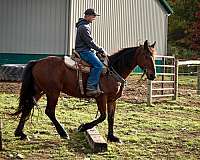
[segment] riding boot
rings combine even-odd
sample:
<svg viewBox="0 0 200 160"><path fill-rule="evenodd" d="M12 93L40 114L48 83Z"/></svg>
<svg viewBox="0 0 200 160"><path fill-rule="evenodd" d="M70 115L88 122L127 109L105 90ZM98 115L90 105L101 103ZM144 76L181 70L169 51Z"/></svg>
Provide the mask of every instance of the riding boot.
<svg viewBox="0 0 200 160"><path fill-rule="evenodd" d="M89 96L93 96L97 97L104 92L102 91L101 91L98 89L91 89L87 88L86 95Z"/></svg>

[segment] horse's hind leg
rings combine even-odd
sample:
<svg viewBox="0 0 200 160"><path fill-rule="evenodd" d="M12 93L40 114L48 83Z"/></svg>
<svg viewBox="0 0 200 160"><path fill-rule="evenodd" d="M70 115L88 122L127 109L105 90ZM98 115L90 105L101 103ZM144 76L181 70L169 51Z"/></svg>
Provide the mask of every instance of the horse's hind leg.
<svg viewBox="0 0 200 160"><path fill-rule="evenodd" d="M34 106L31 107L31 108L25 111L22 111L22 113L19 124L18 125L18 126L15 131L15 135L16 137L20 137L21 141L22 140L27 138L27 135L23 133L23 129L26 121L28 120L31 113L31 111ZM41 93L39 93L34 96L34 97L36 101L36 102L40 99L43 94Z"/></svg>
<svg viewBox="0 0 200 160"><path fill-rule="evenodd" d="M15 131L15 135L16 137L20 137L21 141L22 140L27 138L27 135L23 133L23 130L25 123L28 119L31 112L31 108L30 110L25 111L27 112L23 111L22 110L22 114L20 120L20 121L16 130Z"/></svg>
<svg viewBox="0 0 200 160"><path fill-rule="evenodd" d="M67 133L66 133L64 129L57 120L55 116L55 108L57 104L59 95L59 94L60 93L56 94L47 95L47 106L45 112L47 116L48 116L55 126L57 131L62 138L70 139L69 138L69 137Z"/></svg>

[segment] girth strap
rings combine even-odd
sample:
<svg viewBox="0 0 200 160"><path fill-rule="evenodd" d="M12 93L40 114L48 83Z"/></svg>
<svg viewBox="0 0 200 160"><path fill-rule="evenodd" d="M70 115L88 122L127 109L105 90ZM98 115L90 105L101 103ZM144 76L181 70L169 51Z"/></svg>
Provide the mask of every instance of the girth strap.
<svg viewBox="0 0 200 160"><path fill-rule="evenodd" d="M78 74L78 78L80 90L82 95L84 95L83 81L82 76L82 72L77 70Z"/></svg>

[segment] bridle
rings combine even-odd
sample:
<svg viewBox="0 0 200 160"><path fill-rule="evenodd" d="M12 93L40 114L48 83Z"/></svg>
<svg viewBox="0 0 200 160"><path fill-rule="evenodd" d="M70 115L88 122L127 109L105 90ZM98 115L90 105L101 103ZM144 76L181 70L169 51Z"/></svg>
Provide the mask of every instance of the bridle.
<svg viewBox="0 0 200 160"><path fill-rule="evenodd" d="M117 74L117 71L113 68L112 64L110 64L109 62L109 66L103 63L103 65L107 67L108 69L109 75L112 75L116 80L116 81L121 83L123 88L124 87L127 85L127 80L125 80L121 75L120 76L118 72ZM142 80L144 79L142 78L146 75L144 74L147 74L147 69L146 65L143 67L141 67L143 71L143 72L140 79L139 78L138 83ZM125 53L127 54L124 54L118 57L113 63L114 63L123 56L125 56L125 55L130 53ZM142 47L142 46L138 47L137 47L135 52L138 52L136 51ZM136 60L137 58L140 54L137 54L135 58ZM152 55L148 55L152 58L154 57ZM108 62L110 61L108 57L106 57L108 61Z"/></svg>
<svg viewBox="0 0 200 160"><path fill-rule="evenodd" d="M140 67L142 66L139 67L143 70L143 73L141 77L138 81L139 83L143 78L146 73L146 77L147 75L147 68L145 64L144 67ZM150 57L153 61L154 57L154 56L149 54L148 52L149 55L147 56L151 56ZM149 48L150 52L152 51L151 48Z"/></svg>

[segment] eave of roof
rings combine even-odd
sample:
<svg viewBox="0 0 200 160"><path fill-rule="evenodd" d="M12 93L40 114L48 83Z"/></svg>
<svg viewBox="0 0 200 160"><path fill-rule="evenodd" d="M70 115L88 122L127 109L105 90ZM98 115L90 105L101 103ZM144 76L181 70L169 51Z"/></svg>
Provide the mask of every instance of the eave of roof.
<svg viewBox="0 0 200 160"><path fill-rule="evenodd" d="M173 12L172 8L170 6L166 0L159 0L159 1L164 8L168 14L172 14Z"/></svg>

